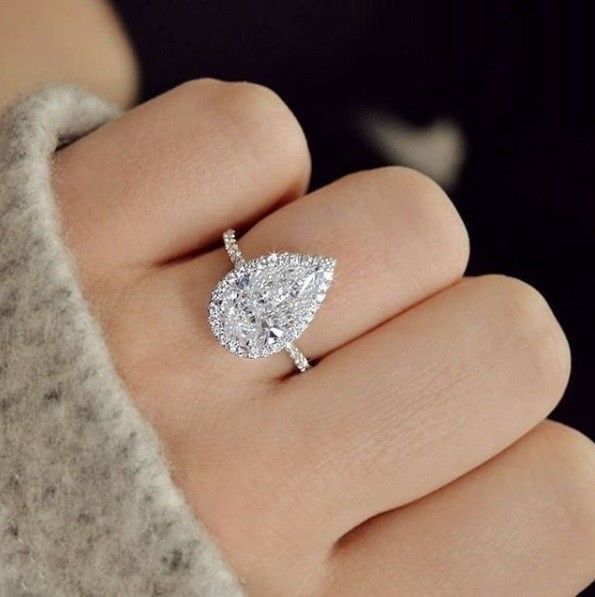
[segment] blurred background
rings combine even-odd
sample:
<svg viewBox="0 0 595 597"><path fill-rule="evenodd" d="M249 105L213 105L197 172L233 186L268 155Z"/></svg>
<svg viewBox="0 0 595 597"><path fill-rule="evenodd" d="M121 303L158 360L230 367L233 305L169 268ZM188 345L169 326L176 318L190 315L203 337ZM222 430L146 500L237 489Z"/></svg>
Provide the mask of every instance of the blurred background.
<svg viewBox="0 0 595 597"><path fill-rule="evenodd" d="M115 5L133 41L142 70L142 99L150 98L186 80L205 76L259 82L277 91L295 113L306 131L313 158L313 189L351 171L391 163L410 165L431 175L447 189L468 227L473 247L469 274L500 272L523 278L544 293L568 334L573 350L574 368L567 396L553 416L595 437L595 418L590 409L595 379L593 298L595 287L595 204L592 184L594 127L590 114L594 101L588 91L592 70L587 51L588 2L479 2L347 0L278 0L240 1L154 0L147 2L116 0Z"/></svg>

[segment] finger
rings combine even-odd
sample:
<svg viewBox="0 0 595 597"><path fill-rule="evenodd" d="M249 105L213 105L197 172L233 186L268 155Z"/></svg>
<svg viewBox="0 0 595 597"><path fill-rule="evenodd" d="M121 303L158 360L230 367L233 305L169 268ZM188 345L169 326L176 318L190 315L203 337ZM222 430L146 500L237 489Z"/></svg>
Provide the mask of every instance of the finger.
<svg viewBox="0 0 595 597"><path fill-rule="evenodd" d="M454 207L440 188L425 176L405 168L384 168L348 176L276 211L257 224L238 241L246 259L277 250L331 256L337 260L334 283L315 319L297 343L308 357L316 358L355 338L398 313L460 278L467 263L469 249L466 231ZM203 315L213 287L230 268L229 258L222 249L180 266L174 275L181 280L174 282L187 288L188 308L195 319L202 345L217 353L239 374L272 377L292 371L294 365L285 354L250 362L239 360L219 347L212 336Z"/></svg>
<svg viewBox="0 0 595 597"><path fill-rule="evenodd" d="M558 424L546 422L501 455L448 487L410 506L375 518L345 537L335 555L336 582L331 593L342 595L532 595L565 597L576 594L595 578L595 449L591 441L577 432Z"/></svg>
<svg viewBox="0 0 595 597"><path fill-rule="evenodd" d="M283 443L274 446L275 467L290 462L284 494L303 486L315 494L303 499L313 509L305 514L317 521L317 531L335 539L375 514L403 505L441 487L495 455L544 419L560 398L569 375L569 352L565 337L543 298L526 284L499 275L465 280L323 359L309 374L287 379L279 398L267 404L272 428L284 429Z"/></svg>
<svg viewBox="0 0 595 597"><path fill-rule="evenodd" d="M201 80L187 83L133 110L61 151L56 156L54 181L61 210L65 233L77 256L93 266L97 263L108 265L167 260L201 248L218 238L221 230L230 225L242 225L260 217L280 202L302 194L309 176L309 155L303 134L293 115L274 93L259 85Z"/></svg>

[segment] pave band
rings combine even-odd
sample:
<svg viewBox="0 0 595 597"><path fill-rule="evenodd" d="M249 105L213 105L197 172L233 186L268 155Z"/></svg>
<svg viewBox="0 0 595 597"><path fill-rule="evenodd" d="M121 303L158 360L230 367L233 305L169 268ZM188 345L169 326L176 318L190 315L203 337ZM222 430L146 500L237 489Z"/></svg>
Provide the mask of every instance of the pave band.
<svg viewBox="0 0 595 597"><path fill-rule="evenodd" d="M247 358L262 358L284 350L289 355L300 372L306 371L310 366L306 357L294 343L311 322L321 305L332 282L335 265L335 259L290 253L271 253L249 261L243 257L233 230L227 230L223 235L224 246L234 267L219 283L213 291L209 308L209 323L214 334L222 345L236 355Z"/></svg>
<svg viewBox="0 0 595 597"><path fill-rule="evenodd" d="M225 248L232 263L236 267L241 266L245 261L243 257L236 238L235 230L231 229L227 229L223 234L223 239Z"/></svg>
<svg viewBox="0 0 595 597"><path fill-rule="evenodd" d="M294 343L289 343L285 348L286 353L293 359L295 365L300 372L303 372L310 368L311 366L308 361L304 354L300 351Z"/></svg>

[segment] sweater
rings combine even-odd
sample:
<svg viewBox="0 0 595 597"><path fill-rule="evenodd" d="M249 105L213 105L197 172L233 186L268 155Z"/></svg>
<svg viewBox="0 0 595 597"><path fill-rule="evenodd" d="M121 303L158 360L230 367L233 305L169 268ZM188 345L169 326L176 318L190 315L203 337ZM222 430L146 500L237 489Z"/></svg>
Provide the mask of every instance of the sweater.
<svg viewBox="0 0 595 597"><path fill-rule="evenodd" d="M163 450L154 433L138 413L114 367L98 325L83 298L73 258L60 238L60 224L51 189L51 161L54 151L117 116L115 107L74 87L49 87L17 103L0 117L0 596L5 597L30 596L212 596L224 597L242 595L242 588L171 480Z"/></svg>

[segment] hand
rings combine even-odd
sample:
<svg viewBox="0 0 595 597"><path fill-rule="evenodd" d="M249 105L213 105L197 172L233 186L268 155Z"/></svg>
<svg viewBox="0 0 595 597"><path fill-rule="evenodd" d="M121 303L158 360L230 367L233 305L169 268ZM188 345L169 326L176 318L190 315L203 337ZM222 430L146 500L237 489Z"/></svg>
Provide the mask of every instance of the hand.
<svg viewBox="0 0 595 597"><path fill-rule="evenodd" d="M130 112L56 154L54 178L65 239L76 256L84 291L104 330L111 353L136 405L164 443L176 482L250 592L261 595L572 595L591 580L595 567L595 450L589 441L574 430L543 420L561 397L568 378L570 359L566 339L543 298L525 283L499 275L462 279L469 252L465 227L443 191L421 174L398 167L355 173L302 198L309 176L309 157L304 137L294 117L275 94L259 86L205 80L186 84ZM305 354L320 361L304 375L291 375L294 366L284 353L262 360L240 360L224 350L210 333L206 311L212 289L231 266L219 235L230 226L246 231L239 243L248 259L277 249L333 256L338 262L334 283L316 319L298 342Z"/></svg>

